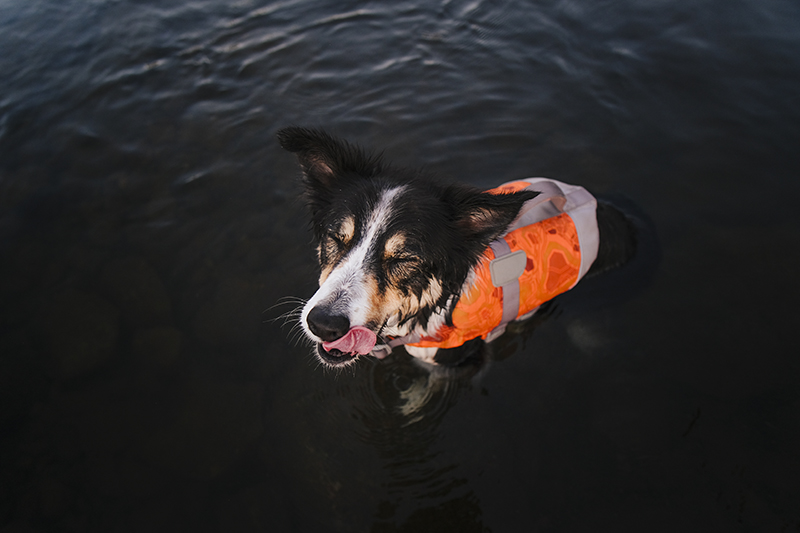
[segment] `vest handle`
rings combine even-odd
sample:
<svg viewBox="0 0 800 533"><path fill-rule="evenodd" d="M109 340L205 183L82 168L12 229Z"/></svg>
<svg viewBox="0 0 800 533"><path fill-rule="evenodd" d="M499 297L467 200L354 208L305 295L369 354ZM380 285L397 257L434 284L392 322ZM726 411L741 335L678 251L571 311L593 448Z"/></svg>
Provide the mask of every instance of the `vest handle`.
<svg viewBox="0 0 800 533"><path fill-rule="evenodd" d="M542 180L530 184L525 189L541 193L524 204L517 218L508 229L506 234L516 229L536 223L551 217L563 213L567 202L566 196L559 186L550 180Z"/></svg>

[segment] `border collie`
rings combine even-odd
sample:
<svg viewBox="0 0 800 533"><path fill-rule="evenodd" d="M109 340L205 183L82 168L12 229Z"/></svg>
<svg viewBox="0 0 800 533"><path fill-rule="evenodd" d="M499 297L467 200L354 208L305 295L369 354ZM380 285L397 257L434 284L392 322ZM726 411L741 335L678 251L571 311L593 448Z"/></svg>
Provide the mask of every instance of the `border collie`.
<svg viewBox="0 0 800 533"><path fill-rule="evenodd" d="M581 277L627 263L636 249L635 227L620 210L591 196L584 189L551 180L528 179L488 192L460 184L444 184L417 170L398 168L352 144L315 129L287 127L276 134L283 148L298 155L321 269L318 291L304 305L299 319L306 334L316 346L316 355L325 365L336 367L352 363L360 355L386 356L396 345L404 345L410 355L432 364L457 364L468 358L476 346L488 342L504 331L506 322L529 317L543 301L571 288ZM535 222L535 232L514 236L521 223ZM532 248L511 250L530 240Z"/></svg>

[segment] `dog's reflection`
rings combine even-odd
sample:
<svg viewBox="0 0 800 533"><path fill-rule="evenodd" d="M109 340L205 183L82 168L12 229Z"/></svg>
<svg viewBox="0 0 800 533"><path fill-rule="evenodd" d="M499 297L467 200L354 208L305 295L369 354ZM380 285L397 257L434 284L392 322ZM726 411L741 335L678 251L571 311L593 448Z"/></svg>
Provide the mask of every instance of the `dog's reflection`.
<svg viewBox="0 0 800 533"><path fill-rule="evenodd" d="M440 418L455 401L460 390L475 388L494 362L506 359L524 348L528 339L539 325L551 317L557 308L557 304L551 303L541 307L539 311L527 320L510 323L506 333L491 343L486 343L479 339L464 344L458 352L452 351L455 358L450 365L429 364L409 355L401 348L396 348L390 356L381 360L369 358L371 388L375 394L383 416L390 412L396 417L400 426L404 427L426 420L432 421Z"/></svg>
<svg viewBox="0 0 800 533"><path fill-rule="evenodd" d="M371 387L378 412L373 413L372 421L384 421L380 425L385 427L387 421L392 420L395 426L405 427L425 420L426 424L437 422L454 403L460 389L469 387L471 380L480 373L484 365L471 362L457 367L446 367L424 363L410 356L403 349L397 349L391 356L381 360L371 359L370 374Z"/></svg>

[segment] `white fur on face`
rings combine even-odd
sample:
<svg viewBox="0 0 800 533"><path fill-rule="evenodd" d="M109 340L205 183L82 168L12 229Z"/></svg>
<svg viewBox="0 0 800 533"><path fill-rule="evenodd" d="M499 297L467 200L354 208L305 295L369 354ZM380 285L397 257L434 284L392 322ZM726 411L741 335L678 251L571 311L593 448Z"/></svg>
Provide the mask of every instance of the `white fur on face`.
<svg viewBox="0 0 800 533"><path fill-rule="evenodd" d="M328 306L332 311L348 317L351 326L364 325L368 319L375 295L375 283L367 271L368 254L375 249L376 242L381 236L391 215L394 199L406 188L401 186L384 191L366 221L362 238L347 254L343 259L324 279L319 289L304 307L301 316L301 323L309 338L317 342L322 342L308 328L306 320L308 313L318 305Z"/></svg>

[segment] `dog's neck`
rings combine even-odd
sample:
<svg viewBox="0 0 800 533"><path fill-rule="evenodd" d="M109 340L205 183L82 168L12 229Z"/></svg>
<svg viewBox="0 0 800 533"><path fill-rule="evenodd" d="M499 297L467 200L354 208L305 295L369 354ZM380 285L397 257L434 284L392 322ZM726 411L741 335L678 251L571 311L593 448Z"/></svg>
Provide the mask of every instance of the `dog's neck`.
<svg viewBox="0 0 800 533"><path fill-rule="evenodd" d="M399 313L392 318L383 329L381 334L386 337L391 338L404 337L410 335L416 334L422 337L435 337L442 328L449 322L454 308L462 295L467 293L472 287L476 278L475 268L471 268L469 273L459 293L449 295L446 300L444 305L435 309L430 315L424 323L419 321L409 321L402 323L398 323Z"/></svg>

